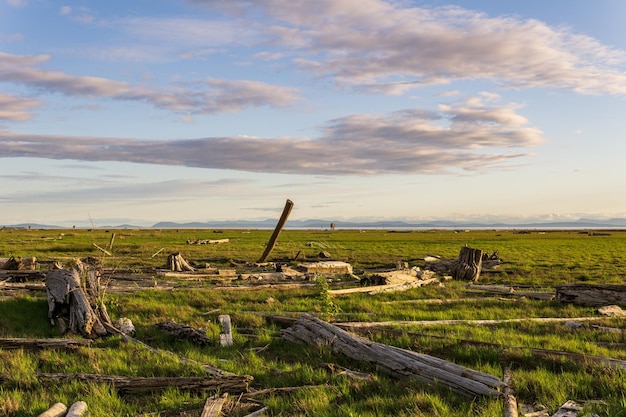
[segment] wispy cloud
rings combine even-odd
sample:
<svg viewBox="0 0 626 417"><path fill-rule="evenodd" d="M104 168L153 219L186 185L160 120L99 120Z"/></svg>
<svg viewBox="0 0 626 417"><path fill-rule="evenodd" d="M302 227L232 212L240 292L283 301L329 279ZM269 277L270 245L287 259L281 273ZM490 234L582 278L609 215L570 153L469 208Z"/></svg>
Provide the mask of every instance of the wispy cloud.
<svg viewBox="0 0 626 417"><path fill-rule="evenodd" d="M583 94L626 94L626 74L623 69L626 58L624 51L609 47L588 36L576 34L566 27L552 27L542 22L511 17L494 17L458 7L405 7L405 2L390 2L379 0L320 0L316 1L292 0L287 8L282 0L195 0L191 2L217 8L239 20L248 17L247 27L254 27L272 40L274 44L289 48L300 56L293 61L298 66L319 76L331 76L338 84L378 93L400 94L422 85L445 84L455 80L486 78L508 87L543 87L568 89ZM260 11L272 20L261 28L255 23Z"/></svg>
<svg viewBox="0 0 626 417"><path fill-rule="evenodd" d="M41 105L41 101L33 99L16 97L11 95L0 93L0 120L19 121L23 121L31 119L33 116L30 110Z"/></svg>
<svg viewBox="0 0 626 417"><path fill-rule="evenodd" d="M529 121L515 111L520 107L515 104L486 103L483 96L443 105L436 111L412 109L386 114L363 114L335 119L322 126L318 138L279 138L225 137L179 140L145 140L35 135L0 132L0 156L5 157L31 157L93 161L119 161L259 172L309 174L433 173L461 170L481 170L524 155L507 150L511 148L527 148L540 144L543 140L541 131L528 125Z"/></svg>
<svg viewBox="0 0 626 417"><path fill-rule="evenodd" d="M177 88L162 91L148 87L135 85L127 82L117 81L99 77L72 75L59 71L36 68L37 66L50 60L49 55L28 56L14 55L0 52L0 81L7 81L71 96L100 97L149 103L156 108L195 113L214 113L228 111L239 111L252 106L282 106L298 100L299 91L295 88L269 85L261 82L244 80L236 81L225 81L210 79L204 83L194 85L192 89Z"/></svg>

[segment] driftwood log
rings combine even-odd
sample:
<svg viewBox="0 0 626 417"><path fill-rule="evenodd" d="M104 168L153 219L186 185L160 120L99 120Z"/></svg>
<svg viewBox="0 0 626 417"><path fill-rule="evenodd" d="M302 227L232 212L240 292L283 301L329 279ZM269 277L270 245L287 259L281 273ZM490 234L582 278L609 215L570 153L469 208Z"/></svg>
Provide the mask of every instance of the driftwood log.
<svg viewBox="0 0 626 417"><path fill-rule="evenodd" d="M92 341L88 339L75 340L71 339L35 339L13 338L2 338L0 341L0 349L56 349L60 348L67 349L75 349L79 347L87 347L91 345Z"/></svg>
<svg viewBox="0 0 626 417"><path fill-rule="evenodd" d="M67 411L67 406L64 404L59 402L54 404L49 408L49 409L38 415L38 417L63 417L66 415Z"/></svg>
<svg viewBox="0 0 626 417"><path fill-rule="evenodd" d="M187 340L201 346L205 346L213 344L209 337L207 335L205 330L201 329L197 329L187 325L180 324L171 320L166 322L157 323L156 326L170 335L177 339Z"/></svg>
<svg viewBox="0 0 626 417"><path fill-rule="evenodd" d="M493 397L498 397L502 394L498 390L506 385L501 380L493 376L469 369L444 360L427 355L379 343L373 342L351 334L331 324L327 323L312 316L305 314L291 327L283 331L283 339L294 342L329 346L335 351L340 352L353 359L365 361L375 364L382 370L395 377L403 378L408 377L430 384L441 384L460 394L473 397L479 395Z"/></svg>
<svg viewBox="0 0 626 417"><path fill-rule="evenodd" d="M207 377L126 377L84 373L70 374L38 373L36 376L40 383L54 383L70 381L95 382L112 384L117 390L123 393L135 393L160 391L172 387L180 390L196 392L213 391L227 392L231 394L238 394L248 392L248 385L254 378L247 375L239 376Z"/></svg>
<svg viewBox="0 0 626 417"><path fill-rule="evenodd" d="M228 394L226 393L221 396L216 395L207 399L203 408L202 413L200 417L220 417L222 409L228 398Z"/></svg>
<svg viewBox="0 0 626 417"><path fill-rule="evenodd" d="M71 405L65 417L81 417L87 415L87 411L88 407L86 402L82 401L77 401Z"/></svg>
<svg viewBox="0 0 626 417"><path fill-rule="evenodd" d="M596 306L619 305L626 306L626 285L594 284L566 284L556 286L556 298L559 303L569 303L590 306Z"/></svg>
<svg viewBox="0 0 626 417"><path fill-rule="evenodd" d="M59 322L62 332L66 330L91 338L102 336L108 334L104 324L113 326L100 297L99 271L90 269L79 263L76 267L69 270L65 269L53 270L47 273L45 281L49 310L49 317L51 324L55 325L55 319ZM65 318L69 319L69 326L65 324ZM81 271L86 280L81 280Z"/></svg>

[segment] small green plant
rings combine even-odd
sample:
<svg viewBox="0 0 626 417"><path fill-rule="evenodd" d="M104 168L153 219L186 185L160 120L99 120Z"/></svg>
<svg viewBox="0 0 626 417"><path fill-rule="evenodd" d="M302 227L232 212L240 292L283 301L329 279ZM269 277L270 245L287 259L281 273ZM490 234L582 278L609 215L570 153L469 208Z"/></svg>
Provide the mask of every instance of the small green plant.
<svg viewBox="0 0 626 417"><path fill-rule="evenodd" d="M329 286L326 277L322 275L317 275L316 280L317 298L319 302L319 305L321 316L326 320L330 319L335 314L341 311L340 307L336 304L335 304L329 291Z"/></svg>

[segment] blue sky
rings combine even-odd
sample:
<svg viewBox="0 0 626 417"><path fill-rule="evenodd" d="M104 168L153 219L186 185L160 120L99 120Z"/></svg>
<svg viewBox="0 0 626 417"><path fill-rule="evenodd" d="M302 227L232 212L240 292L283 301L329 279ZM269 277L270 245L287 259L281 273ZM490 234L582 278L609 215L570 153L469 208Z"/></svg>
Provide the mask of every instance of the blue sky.
<svg viewBox="0 0 626 417"><path fill-rule="evenodd" d="M626 13L624 0L479 1L279 0L82 1L0 0L0 224L31 222L78 226L123 224L148 225L158 222L277 218L287 197L295 202L292 219L365 220L530 220L626 217L626 140L626 33L620 20Z"/></svg>

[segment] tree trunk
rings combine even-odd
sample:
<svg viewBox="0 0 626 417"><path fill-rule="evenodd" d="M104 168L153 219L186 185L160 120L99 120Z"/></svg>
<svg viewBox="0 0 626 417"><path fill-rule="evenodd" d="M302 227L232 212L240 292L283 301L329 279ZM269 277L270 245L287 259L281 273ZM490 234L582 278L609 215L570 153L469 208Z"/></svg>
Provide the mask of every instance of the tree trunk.
<svg viewBox="0 0 626 417"><path fill-rule="evenodd" d="M454 279L470 281L478 281L482 266L482 251L477 249L473 249L466 246L461 248L457 261L453 266L451 272Z"/></svg>
<svg viewBox="0 0 626 417"><path fill-rule="evenodd" d="M352 335L336 326L330 324L306 314L298 320L294 326L283 331L283 339L294 342L329 346L335 351L340 352L355 360L360 360L375 364L382 370L398 378L411 377L429 384L442 384L461 394L473 397L479 395L498 397L502 394L497 390L504 387L503 382L496 377L478 372L431 356L371 341Z"/></svg>
<svg viewBox="0 0 626 417"><path fill-rule="evenodd" d="M556 286L556 298L559 303L569 303L581 305L592 306L621 305L626 307L626 285L617 285L583 284L567 284Z"/></svg>

